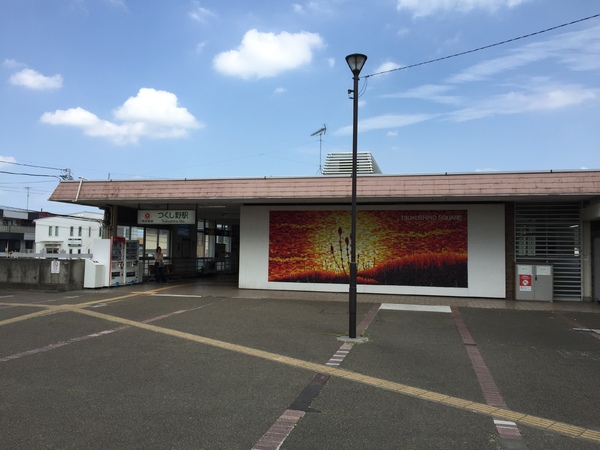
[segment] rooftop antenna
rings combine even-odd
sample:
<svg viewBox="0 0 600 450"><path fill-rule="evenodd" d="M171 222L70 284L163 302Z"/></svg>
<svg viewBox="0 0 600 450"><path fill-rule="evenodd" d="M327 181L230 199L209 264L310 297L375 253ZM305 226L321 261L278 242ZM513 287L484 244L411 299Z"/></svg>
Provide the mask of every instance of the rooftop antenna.
<svg viewBox="0 0 600 450"><path fill-rule="evenodd" d="M317 172L318 174L322 174L322 163L321 165L322 159L322 137L326 132L326 124L324 124L324 126L320 129L311 134L311 137L317 135L319 136L320 147L319 168Z"/></svg>

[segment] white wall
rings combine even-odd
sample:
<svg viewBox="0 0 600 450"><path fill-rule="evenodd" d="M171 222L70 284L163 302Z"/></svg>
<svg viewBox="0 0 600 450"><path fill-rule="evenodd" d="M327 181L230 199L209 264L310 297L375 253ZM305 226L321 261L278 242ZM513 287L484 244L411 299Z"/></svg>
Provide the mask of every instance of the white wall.
<svg viewBox="0 0 600 450"><path fill-rule="evenodd" d="M468 288L407 286L357 285L358 293L368 293L475 297L506 298L504 205L443 205L409 206L395 210L420 210L466 210L468 214ZM348 284L268 282L269 210L312 210L317 209L330 210L337 209L332 207L259 207L245 206L241 208L240 231L240 259L239 288L336 292L348 292ZM389 206L362 208L371 210L375 209L392 210Z"/></svg>
<svg viewBox="0 0 600 450"><path fill-rule="evenodd" d="M71 249L73 254L81 253L84 254L91 253L92 249L92 242L96 239L100 237L101 221L103 217L103 213L77 213L70 216L54 216L35 220L35 249L36 253L44 253L47 244L51 243L59 246L59 252L68 253ZM80 240L81 246L69 246L69 239ZM73 236L69 235L71 227L75 228ZM78 235L79 227L82 227L82 236ZM52 236L49 235L49 227L52 226ZM58 237L55 232L55 227L58 227Z"/></svg>

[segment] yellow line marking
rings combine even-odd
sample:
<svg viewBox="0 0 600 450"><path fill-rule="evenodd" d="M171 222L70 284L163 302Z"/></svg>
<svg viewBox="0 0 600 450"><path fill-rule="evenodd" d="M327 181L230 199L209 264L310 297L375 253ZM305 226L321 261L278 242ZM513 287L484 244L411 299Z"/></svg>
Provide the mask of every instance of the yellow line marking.
<svg viewBox="0 0 600 450"><path fill-rule="evenodd" d="M478 413L493 417L509 417L514 421L527 425L555 432L567 436L580 438L600 443L600 433L587 429L530 415L524 414L458 398L389 381L348 371L344 369L314 363L265 351L217 340L210 338L117 317L93 311L72 307L73 311L94 317L126 325L215 347L271 361L276 361L294 367L325 374L402 394L443 405Z"/></svg>
<svg viewBox="0 0 600 450"><path fill-rule="evenodd" d="M521 419L527 415L520 413L501 409L496 412L494 416L495 418L513 421L513 422L517 422Z"/></svg>
<svg viewBox="0 0 600 450"><path fill-rule="evenodd" d="M165 287L144 291L138 291L115 297L111 297L104 299L100 299L87 302L62 305L57 305L24 303L0 302L0 306L24 307L43 308L50 311L63 310L61 311L72 310L74 306L81 308L91 306L98 304L104 304L118 301L143 295L150 295L164 290L171 289L176 286L165 286ZM33 318L49 313L47 312L39 312L16 317L5 320L0 322L0 326Z"/></svg>
<svg viewBox="0 0 600 450"><path fill-rule="evenodd" d="M600 442L600 431L592 430L587 429L584 433L582 433L580 437L598 442Z"/></svg>
<svg viewBox="0 0 600 450"><path fill-rule="evenodd" d="M42 316L53 312L64 311L74 312L109 321L202 344L283 364L356 382L423 400L496 418L510 419L516 423L543 429L567 436L574 437L600 443L600 432L572 425L496 407L410 386L357 373L336 367L318 364L265 351L213 339L201 336L105 314L83 308L99 303L106 303L152 293L172 288L168 286L154 290L133 293L117 297L77 304L54 305L6 304L16 306L33 306L46 308L45 310L1 321L0 326Z"/></svg>
<svg viewBox="0 0 600 450"><path fill-rule="evenodd" d="M137 297L141 294L133 293L129 293L131 294L126 294L121 296L109 298L107 299L100 299L87 302L83 303L73 304L73 306L76 306L81 308L84 307L92 306L97 304L108 303L116 302L117 301L135 297Z"/></svg>
<svg viewBox="0 0 600 450"><path fill-rule="evenodd" d="M23 307L29 307L48 308L52 308L50 307L55 306L57 305L38 304L18 303L12 303L0 302L0 306L4 306Z"/></svg>
<svg viewBox="0 0 600 450"><path fill-rule="evenodd" d="M59 308L54 309L54 308L45 307L46 309L37 312L19 316L1 321L0 322L0 326L11 324L43 316L57 312L56 309L63 309Z"/></svg>

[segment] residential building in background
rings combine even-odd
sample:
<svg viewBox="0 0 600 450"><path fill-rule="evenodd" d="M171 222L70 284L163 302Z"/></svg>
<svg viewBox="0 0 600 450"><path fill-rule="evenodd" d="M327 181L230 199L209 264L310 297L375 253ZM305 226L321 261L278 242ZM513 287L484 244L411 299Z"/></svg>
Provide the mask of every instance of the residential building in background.
<svg viewBox="0 0 600 450"><path fill-rule="evenodd" d="M35 212L22 209L12 208L0 209L0 252L10 253L12 252L29 253L33 253L35 248L35 229L34 220L40 218L49 216L51 214L44 212Z"/></svg>
<svg viewBox="0 0 600 450"><path fill-rule="evenodd" d="M35 221L35 253L46 254L92 254L92 242L101 237L103 214L92 212L81 212L66 216L57 216L42 218Z"/></svg>

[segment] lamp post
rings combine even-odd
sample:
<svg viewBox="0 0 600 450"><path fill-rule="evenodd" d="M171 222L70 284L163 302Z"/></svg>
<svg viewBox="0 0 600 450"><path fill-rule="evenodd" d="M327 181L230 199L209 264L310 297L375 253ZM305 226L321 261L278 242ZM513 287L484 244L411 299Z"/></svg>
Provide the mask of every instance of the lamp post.
<svg viewBox="0 0 600 450"><path fill-rule="evenodd" d="M350 267L349 290L349 338L353 339L356 338L356 321L357 299L357 270L356 255L357 233L356 227L357 205L357 138L358 116L358 87L359 75L368 57L362 54L351 54L345 58L353 74L353 131L352 154L352 169L351 173L352 181L351 218L351 256Z"/></svg>

